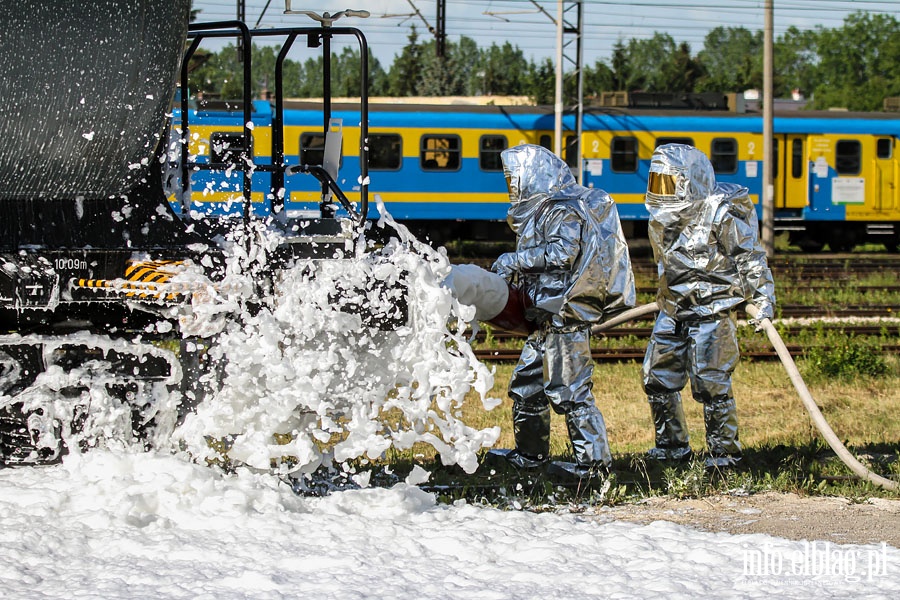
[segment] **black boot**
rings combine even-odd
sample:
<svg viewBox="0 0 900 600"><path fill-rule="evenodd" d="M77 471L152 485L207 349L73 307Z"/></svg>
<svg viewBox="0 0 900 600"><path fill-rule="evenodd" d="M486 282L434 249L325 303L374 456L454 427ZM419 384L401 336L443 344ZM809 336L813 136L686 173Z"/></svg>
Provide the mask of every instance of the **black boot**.
<svg viewBox="0 0 900 600"><path fill-rule="evenodd" d="M647 454L647 459L680 462L688 462L692 456L686 422L679 391L670 393L654 394L648 397L655 430L655 447L649 450Z"/></svg>
<svg viewBox="0 0 900 600"><path fill-rule="evenodd" d="M561 461L551 461L547 467L547 473L548 477L567 483L574 483L594 481L602 481L608 478L611 474L611 470L606 464L601 462L588 464L581 464L573 462Z"/></svg>
<svg viewBox="0 0 900 600"><path fill-rule="evenodd" d="M511 467L517 470L524 471L529 471L541 469L548 463L546 458L533 457L525 454L516 449L491 449L485 456L482 462L482 466L491 468L504 469Z"/></svg>

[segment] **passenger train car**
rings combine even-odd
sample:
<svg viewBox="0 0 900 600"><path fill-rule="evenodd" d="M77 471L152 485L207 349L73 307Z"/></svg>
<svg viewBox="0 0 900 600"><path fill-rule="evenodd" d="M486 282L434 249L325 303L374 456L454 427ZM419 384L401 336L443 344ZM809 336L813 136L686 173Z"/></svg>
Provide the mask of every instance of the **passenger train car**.
<svg viewBox="0 0 900 600"><path fill-rule="evenodd" d="M371 104L368 115L368 183L371 196L382 201L390 215L438 244L453 239L501 239L509 234L505 221L508 199L500 158L501 150L524 142L552 147L554 124L553 110L543 107L407 105ZM900 240L900 169L897 157L900 116L887 113L869 113L789 111L774 117L774 203L776 232L788 231L792 242L811 252L827 246L834 251L847 251L858 243L875 242L897 251ZM657 145L672 142L691 144L710 155L718 180L746 185L761 217L763 122L759 113L644 109L590 108L583 114L581 142L583 151L579 162L575 116L564 116L565 159L584 185L608 190L617 203L628 238L645 236L648 214L642 204L651 154ZM197 170L192 177L190 202L176 204L214 215L241 215L242 174L232 166L244 145L241 111L219 109L194 109L189 116L191 143L189 153L196 162L225 165L225 169ZM286 176L283 181L273 180L272 139L273 106L267 101L253 101L250 145L253 212L265 215L276 197L290 215L318 217L321 191L312 178ZM343 133L342 155L354 158L359 146L360 112L336 105L326 125L319 104L284 102L284 165L323 164L326 129L338 127ZM361 182L359 161L340 159L337 182L349 190L349 200ZM376 202L369 203L369 217L377 217Z"/></svg>

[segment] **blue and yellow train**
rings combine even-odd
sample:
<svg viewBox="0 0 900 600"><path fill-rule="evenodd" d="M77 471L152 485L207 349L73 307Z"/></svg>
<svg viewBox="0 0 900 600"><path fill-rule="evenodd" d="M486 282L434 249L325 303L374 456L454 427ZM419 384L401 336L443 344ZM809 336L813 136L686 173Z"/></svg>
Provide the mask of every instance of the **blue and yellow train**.
<svg viewBox="0 0 900 600"><path fill-rule="evenodd" d="M360 184L367 183L370 196L381 199L392 217L438 242L454 239L499 239L508 235L505 219L508 200L500 159L501 150L524 142L552 146L554 113L545 107L370 104L368 114L368 172L360 167L360 108L336 104L326 126L320 103L286 103L283 107L283 166L324 163L326 131L337 124L344 134L336 179L352 202L359 199ZM792 111L774 117L774 209L776 233L787 230L791 242L810 252L827 246L834 251L846 251L861 243L881 243L894 252L900 245L900 114ZM647 109L591 108L583 114L579 161L575 117L563 117L564 157L584 185L602 188L615 198L628 238L645 236L648 214L642 205L650 159L655 146L671 142L690 143L710 155L718 179L747 186L760 214L763 173L763 123L760 114L722 111L670 111ZM189 114L190 158L200 164L218 164L224 168L194 170L188 207L216 215L242 214L243 181L250 181L252 212L265 215L276 199L290 215L315 217L320 213L321 185L315 178L298 175L280 177L278 166L272 167L273 109L268 101L254 101L250 124L244 124L242 111L199 109ZM242 152L250 153L238 163L249 167L231 166ZM378 216L373 202L369 202L369 217ZM253 138L245 151L245 137L248 130Z"/></svg>

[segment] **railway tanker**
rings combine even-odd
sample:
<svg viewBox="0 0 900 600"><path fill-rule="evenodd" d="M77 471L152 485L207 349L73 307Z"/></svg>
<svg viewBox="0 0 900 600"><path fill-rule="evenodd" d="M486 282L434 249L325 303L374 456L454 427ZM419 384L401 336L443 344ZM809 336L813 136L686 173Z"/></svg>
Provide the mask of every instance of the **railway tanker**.
<svg viewBox="0 0 900 600"><path fill-rule="evenodd" d="M371 104L368 115L369 172L361 175L356 161L341 161L338 179L348 185L350 200L357 200L359 182L365 180L394 217L437 243L455 239L501 239L509 235L504 221L508 200L499 154L505 148L526 142L551 147L555 115L548 107ZM895 252L900 244L900 160L898 156L899 114L826 111L787 111L774 116L774 200L775 230L788 232L791 242L810 252L827 246L833 251L847 251L860 242L881 243ZM563 116L564 158L585 185L603 188L615 198L628 238L644 237L648 215L642 203L651 155L657 145L671 142L690 143L710 155L718 179L746 186L761 215L763 124L760 113L719 110L666 110L650 108L593 108L584 111L580 141L574 115ZM287 165L321 164L324 148L320 114L311 103L285 101L275 109L269 101L256 100L250 115L253 125L249 147L257 164L272 164L271 124L280 118L284 127L282 162ZM231 146L243 147L243 115L221 103L211 103L191 109L195 136L189 150L199 163L234 161ZM298 179L273 183L270 174L258 170L252 178L252 204L257 215L267 213L276 195L296 215L318 215L316 184ZM221 215L241 210L233 201L240 193L240 174L221 171L195 173L191 201L195 209ZM344 123L346 155L359 145L361 116L354 107L336 106L334 116Z"/></svg>
<svg viewBox="0 0 900 600"><path fill-rule="evenodd" d="M319 192L316 217L256 220L249 198L238 202L238 219L211 219L171 204L163 190L177 187L180 196L191 196L190 159L180 160L191 132L187 119L174 139L169 132L172 102L200 42L211 37L240 38L243 50L249 50L257 33L286 46L298 38L316 43L324 52L327 83L331 39L342 35L358 41L365 57L365 37L356 28L304 27L253 32L242 22L189 24L190 0L24 0L0 4L4 32L0 39L0 174L0 466L52 462L67 450L63 437L88 446L98 440L77 436L91 422L91 405L114 405L116 431L130 442L150 444L203 400L209 334L186 329L193 305L211 292L226 293L221 286L227 275L227 248L248 243L249 234L265 226L280 241L265 264L246 265L256 287L237 299L236 314L264 304L273 281L298 258L335 258L367 234L365 181L355 187L356 206L349 203L330 165L307 168L287 179L311 178ZM317 106L323 146L340 148L339 132L325 128L330 108L326 102ZM229 166L248 180L259 176L251 156L244 151L244 163ZM359 147L357 172L365 173L367 148ZM93 423L107 436L115 423ZM246 81L250 82L250 55L245 51ZM365 115L365 87L356 110ZM249 116L238 130L246 136Z"/></svg>

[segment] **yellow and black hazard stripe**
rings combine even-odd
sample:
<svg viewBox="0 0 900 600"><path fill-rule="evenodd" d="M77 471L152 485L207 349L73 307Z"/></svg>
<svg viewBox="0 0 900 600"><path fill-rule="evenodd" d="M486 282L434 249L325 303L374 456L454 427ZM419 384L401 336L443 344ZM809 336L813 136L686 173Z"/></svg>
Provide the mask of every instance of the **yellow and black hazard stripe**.
<svg viewBox="0 0 900 600"><path fill-rule="evenodd" d="M184 261L166 260L157 261L129 261L122 279L79 279L73 282L74 288L108 292L115 296L122 296L144 300L169 301L177 302L185 296L183 290L173 290L167 284L177 270L172 268L182 265Z"/></svg>

